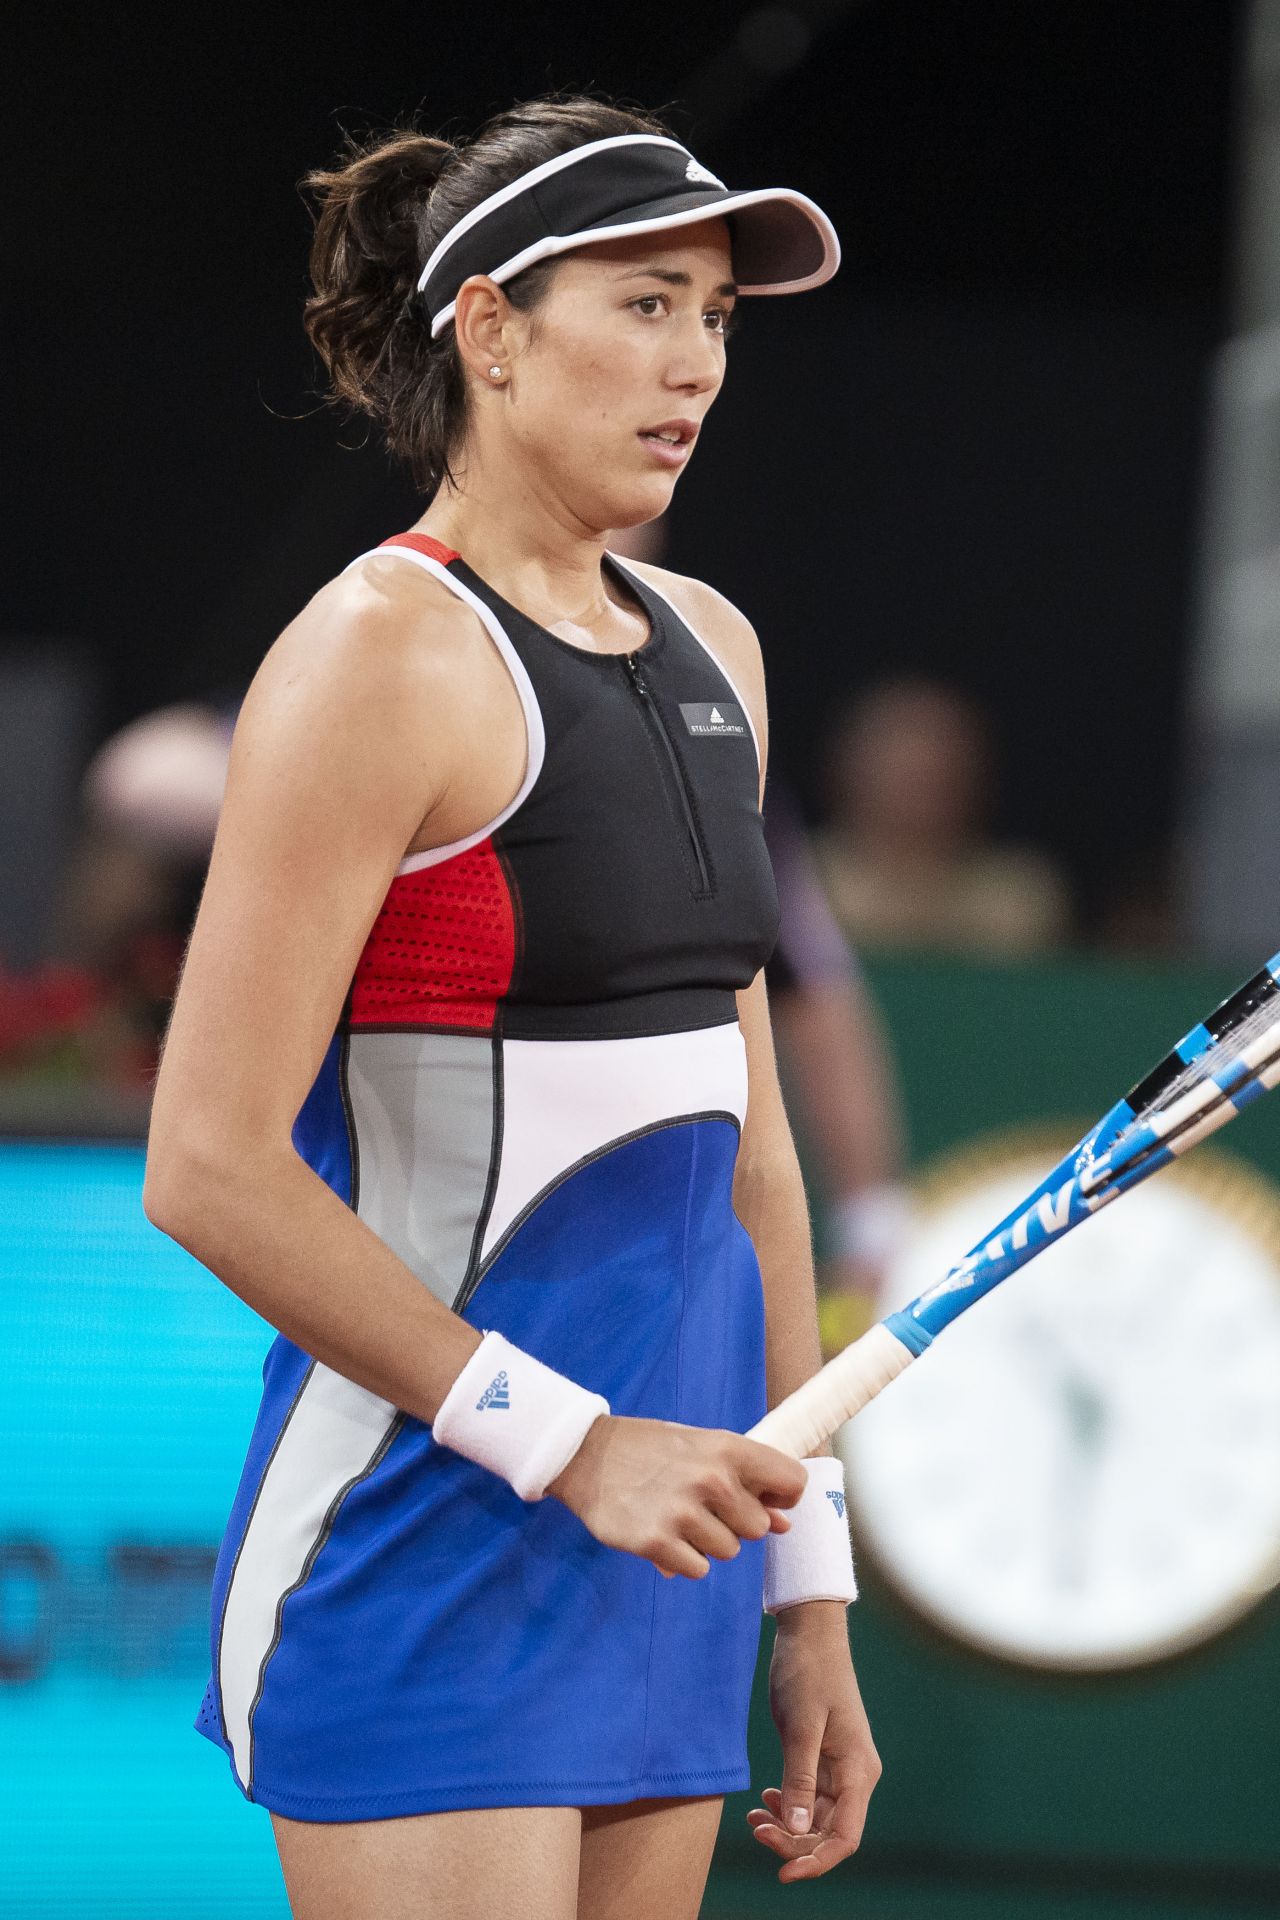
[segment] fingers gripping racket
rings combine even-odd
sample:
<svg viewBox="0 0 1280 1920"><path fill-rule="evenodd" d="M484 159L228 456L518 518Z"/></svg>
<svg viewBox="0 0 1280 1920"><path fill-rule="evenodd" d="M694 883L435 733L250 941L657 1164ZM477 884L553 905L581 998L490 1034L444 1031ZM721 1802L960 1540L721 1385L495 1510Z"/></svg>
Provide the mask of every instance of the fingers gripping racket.
<svg viewBox="0 0 1280 1920"><path fill-rule="evenodd" d="M1092 1128L1033 1191L934 1286L866 1332L758 1422L749 1435L800 1459L814 1452L912 1362L958 1316L1051 1243L1228 1122L1260 1094L1280 1082L1280 957L1279 953L1195 1029Z"/></svg>

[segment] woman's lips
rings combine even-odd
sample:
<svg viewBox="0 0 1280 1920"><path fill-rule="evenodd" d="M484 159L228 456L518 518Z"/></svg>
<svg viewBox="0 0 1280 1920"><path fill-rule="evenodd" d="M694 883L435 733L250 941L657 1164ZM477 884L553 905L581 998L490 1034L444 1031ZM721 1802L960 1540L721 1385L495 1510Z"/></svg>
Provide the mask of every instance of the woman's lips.
<svg viewBox="0 0 1280 1920"><path fill-rule="evenodd" d="M693 443L692 438L678 442L663 440L650 433L640 433L639 437L661 464L673 468L683 465L691 450Z"/></svg>

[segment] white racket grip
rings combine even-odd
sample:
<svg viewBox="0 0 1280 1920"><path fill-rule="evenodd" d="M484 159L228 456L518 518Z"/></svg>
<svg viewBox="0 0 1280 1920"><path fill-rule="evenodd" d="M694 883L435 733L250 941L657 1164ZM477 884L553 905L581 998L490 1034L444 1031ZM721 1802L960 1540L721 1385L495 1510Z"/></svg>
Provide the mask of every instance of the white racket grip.
<svg viewBox="0 0 1280 1920"><path fill-rule="evenodd" d="M800 1460L818 1451L845 1422L853 1417L909 1365L915 1355L882 1324L877 1324L831 1360L819 1372L770 1410L746 1435Z"/></svg>

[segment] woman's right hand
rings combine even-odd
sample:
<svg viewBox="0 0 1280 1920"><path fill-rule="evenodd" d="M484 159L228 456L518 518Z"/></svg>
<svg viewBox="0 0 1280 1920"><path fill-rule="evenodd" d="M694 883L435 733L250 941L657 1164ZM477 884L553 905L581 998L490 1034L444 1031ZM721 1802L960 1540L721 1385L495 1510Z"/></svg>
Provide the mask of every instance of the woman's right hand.
<svg viewBox="0 0 1280 1920"><path fill-rule="evenodd" d="M738 1433L657 1420L607 1415L594 1422L577 1453L546 1490L574 1511L598 1541L651 1560L661 1573L699 1579L710 1571L710 1560L735 1558L744 1540L757 1540L790 1527L781 1509L794 1505L805 1489L808 1475L803 1463Z"/></svg>

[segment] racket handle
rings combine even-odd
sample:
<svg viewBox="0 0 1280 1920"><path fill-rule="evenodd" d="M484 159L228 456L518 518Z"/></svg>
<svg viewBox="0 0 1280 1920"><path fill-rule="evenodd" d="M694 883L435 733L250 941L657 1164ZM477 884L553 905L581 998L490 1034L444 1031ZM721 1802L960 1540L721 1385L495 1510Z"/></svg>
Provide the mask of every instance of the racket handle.
<svg viewBox="0 0 1280 1920"><path fill-rule="evenodd" d="M855 1415L912 1362L915 1355L882 1324L877 1324L826 1364L819 1372L770 1410L746 1435L794 1457L803 1459L825 1444L842 1424Z"/></svg>

